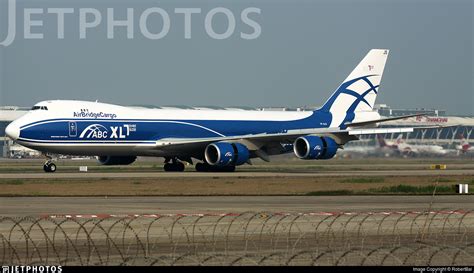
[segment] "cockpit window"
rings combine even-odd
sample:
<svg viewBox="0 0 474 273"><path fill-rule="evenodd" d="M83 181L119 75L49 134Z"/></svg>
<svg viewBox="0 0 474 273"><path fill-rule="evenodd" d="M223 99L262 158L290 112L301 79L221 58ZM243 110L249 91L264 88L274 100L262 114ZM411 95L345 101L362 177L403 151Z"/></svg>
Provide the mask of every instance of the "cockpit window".
<svg viewBox="0 0 474 273"><path fill-rule="evenodd" d="M47 110L49 109L45 106L33 106L31 110Z"/></svg>

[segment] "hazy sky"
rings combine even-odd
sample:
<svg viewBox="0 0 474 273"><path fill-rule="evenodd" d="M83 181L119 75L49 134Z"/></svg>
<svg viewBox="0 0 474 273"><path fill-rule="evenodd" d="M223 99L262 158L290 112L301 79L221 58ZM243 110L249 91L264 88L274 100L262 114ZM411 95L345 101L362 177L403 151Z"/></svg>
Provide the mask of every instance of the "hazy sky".
<svg viewBox="0 0 474 273"><path fill-rule="evenodd" d="M474 115L473 54L473 0L373 0L359 1L353 0L304 1L300 0L234 1L176 1L120 0L114 1L48 0L18 0L16 40L8 47L0 46L0 105L14 105L29 106L39 101L49 99L70 99L93 100L122 104L252 106L301 106L322 104L371 48L387 48L391 50L377 102L388 104L396 108L436 108L445 109L452 114ZM65 16L65 39L57 39L57 17L51 14L33 15L32 19L43 19L43 27L32 27L33 32L44 32L44 40L23 39L23 8L75 8L74 13ZM164 38L157 40L146 39L139 29L139 17L146 8L160 7L170 14L170 31ZM236 22L235 32L228 39L214 40L205 31L205 17L210 10L217 7L227 8L234 14ZM107 39L107 8L114 8L116 18L125 18L127 8L134 8L134 39L127 40L125 28L116 28L114 39ZM81 40L79 33L79 8L96 8L103 17L100 26L87 31L87 38ZM262 27L258 39L246 40L240 37L240 32L251 33L253 29L241 21L241 11L249 7L258 7L262 13L248 15ZM193 14L191 24L191 39L184 39L184 15L174 13L174 8L201 8L201 14ZM0 0L0 40L4 40L7 34L7 0ZM223 14L218 14L213 21L215 32L223 33L228 25ZM151 32L161 31L162 19L151 15L148 25Z"/></svg>

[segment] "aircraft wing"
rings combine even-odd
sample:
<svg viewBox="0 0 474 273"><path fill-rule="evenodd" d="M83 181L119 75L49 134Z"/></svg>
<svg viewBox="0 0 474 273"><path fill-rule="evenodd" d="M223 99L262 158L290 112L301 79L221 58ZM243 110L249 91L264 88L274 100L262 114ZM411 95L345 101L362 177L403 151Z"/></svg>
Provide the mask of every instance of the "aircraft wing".
<svg viewBox="0 0 474 273"><path fill-rule="evenodd" d="M177 151L182 150L190 150L202 148L213 142L226 141L232 141L239 142L246 145L251 151L256 151L265 146L272 143L291 143L299 137L309 135L325 135L334 137L334 138L338 144L342 145L349 141L358 139L357 135L412 132L414 128L375 128L353 129L317 128L314 129L290 130L280 133L266 134L268 133L245 135L220 137L202 138L169 138L161 139L156 141L156 148L164 150L173 150Z"/></svg>

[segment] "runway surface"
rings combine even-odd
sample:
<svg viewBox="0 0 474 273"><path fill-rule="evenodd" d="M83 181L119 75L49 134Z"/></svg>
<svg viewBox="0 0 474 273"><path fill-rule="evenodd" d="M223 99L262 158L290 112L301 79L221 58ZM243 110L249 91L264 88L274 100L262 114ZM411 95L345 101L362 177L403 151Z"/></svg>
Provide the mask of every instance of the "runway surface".
<svg viewBox="0 0 474 273"><path fill-rule="evenodd" d="M324 177L328 176L337 177L368 176L430 176L439 175L443 176L450 175L474 175L474 169L451 170L388 170L366 171L330 171L308 172L243 172L219 173L182 172L181 173L169 172L103 172L99 173L89 172L72 172L64 173L60 172L54 173L5 173L1 174L0 179L31 179L52 178L56 179L77 178L163 178L186 177L262 177Z"/></svg>
<svg viewBox="0 0 474 273"><path fill-rule="evenodd" d="M474 210L474 195L451 195L449 196L435 196L433 200L431 196L273 196L221 197L217 196L213 197L116 197L110 198L100 197L6 197L0 198L0 216L10 216L14 217L59 214L82 214L86 215L97 214L130 215L176 213L240 213L250 211L259 212L263 211L274 212L332 212L336 211L353 212L394 211L428 211L432 200L431 210L457 209L467 211Z"/></svg>

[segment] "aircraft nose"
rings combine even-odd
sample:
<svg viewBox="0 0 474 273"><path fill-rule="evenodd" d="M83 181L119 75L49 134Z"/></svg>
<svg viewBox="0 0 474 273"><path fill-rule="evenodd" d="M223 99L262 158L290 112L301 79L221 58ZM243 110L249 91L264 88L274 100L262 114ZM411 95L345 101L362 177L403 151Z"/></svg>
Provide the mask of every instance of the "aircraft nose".
<svg viewBox="0 0 474 273"><path fill-rule="evenodd" d="M17 140L20 134L20 128L14 124L10 124L6 127L5 131L6 135L11 139L13 140Z"/></svg>

